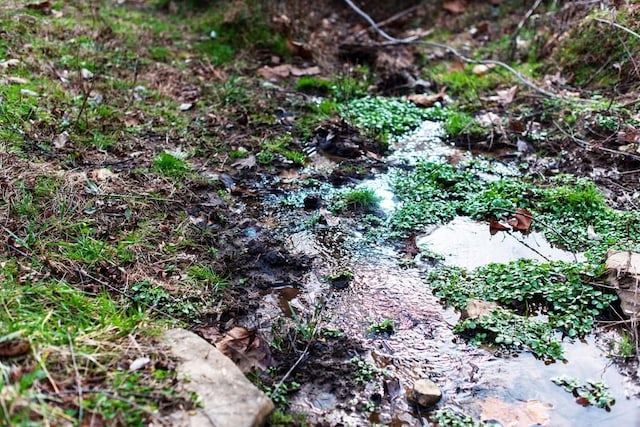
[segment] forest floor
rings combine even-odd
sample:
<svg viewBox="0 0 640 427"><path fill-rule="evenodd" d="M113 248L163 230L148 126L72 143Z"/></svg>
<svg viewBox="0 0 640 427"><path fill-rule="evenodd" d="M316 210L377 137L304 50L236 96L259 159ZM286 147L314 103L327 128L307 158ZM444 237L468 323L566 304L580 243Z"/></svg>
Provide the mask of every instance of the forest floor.
<svg viewBox="0 0 640 427"><path fill-rule="evenodd" d="M274 2L232 1L210 7L175 1L10 1L0 4L0 215L3 243L0 249L0 425L139 425L171 422L168 413L197 406L159 337L163 329L177 325L193 330L231 356L247 376L277 403L270 425L421 425L467 425L522 413L484 393L499 383L501 366L476 365L498 355L533 354L532 360L558 368L573 356L571 342L601 346L623 382L616 407L601 389L558 381L592 411L614 410L609 422L632 424L637 412L637 328L600 277L608 250L638 251L640 232L637 209L640 192L640 6L634 2L574 2L504 1L498 4L457 0L419 4L406 0L362 9L380 25L376 30L346 2ZM420 245L435 227L464 217L498 233L538 232L551 243L581 257L579 262L549 260L471 266L447 265L447 255ZM433 379L446 393L438 407L421 408L405 401L413 380ZM438 300L465 313L470 299L501 303L479 317L449 319ZM563 426L538 394L532 423ZM439 124L432 134L407 147L408 135L425 120ZM586 412L564 415L593 420L601 412ZM545 318L544 327L531 326L528 317ZM466 379L446 379L453 369Z"/></svg>

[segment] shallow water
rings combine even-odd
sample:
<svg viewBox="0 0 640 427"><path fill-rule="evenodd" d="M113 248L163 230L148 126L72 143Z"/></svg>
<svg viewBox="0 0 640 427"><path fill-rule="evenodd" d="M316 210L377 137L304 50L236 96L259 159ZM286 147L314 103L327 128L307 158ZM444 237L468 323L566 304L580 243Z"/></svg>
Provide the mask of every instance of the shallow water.
<svg viewBox="0 0 640 427"><path fill-rule="evenodd" d="M488 223L479 222L463 217L457 217L449 223L435 228L430 232L417 237L416 242L419 247L424 247L435 253L444 256L444 263L468 269L470 270L489 263L506 263L520 259L532 259L542 261L556 260L563 261L584 261L584 257L580 254L575 254L553 246L546 239L541 232L534 232L523 234L519 232L500 231L491 236Z"/></svg>
<svg viewBox="0 0 640 427"><path fill-rule="evenodd" d="M616 339L615 331L601 331L583 341L563 341L567 363L546 364L527 353L499 357L488 350L471 346L452 333L459 314L444 308L425 282L428 266L403 268L393 247L387 246L371 247L357 231L357 221L332 217L326 225L289 233L289 250L315 257L314 268L302 289L287 288L275 289L263 295L263 309L273 317L280 315L290 316L291 306L298 312L312 311L321 300L326 303L322 316L324 328L341 330L348 337L361 340L368 351L368 360L387 372L387 376L371 385L348 402L340 401L333 392L331 384L307 384L291 399L292 410L307 413L312 424L368 425L372 422L396 426L418 426L428 422L407 402L406 394L416 379L429 378L443 390L443 396L437 407L450 407L476 417L482 416L482 405L492 397L503 402L515 412L525 401L538 401L545 405L537 409L549 418L543 425L563 427L579 425L626 426L640 425L640 405L638 381L607 358L609 343ZM499 232L491 237L488 224L461 217L417 237L417 245L444 256L444 263L470 269L492 262L504 263L523 258L527 259L577 261L584 257L551 246L540 232L527 234ZM594 407L583 407L574 402L574 397L552 382L551 378L564 375L582 380L603 380L617 400L610 412ZM433 158L451 155L454 151L439 140L436 127L429 125L397 145L393 160L412 163L423 157ZM386 175L379 175L376 179L365 181L361 185L375 190L382 197L381 210L387 215L398 207ZM353 272L354 278L346 290L334 290L324 278L327 274L343 269ZM395 333L379 335L366 331L371 325L386 319L394 321ZM382 396L378 412L371 415L357 408L375 396ZM399 382L398 391L389 392L392 379ZM316 161L316 165L331 167L330 163Z"/></svg>

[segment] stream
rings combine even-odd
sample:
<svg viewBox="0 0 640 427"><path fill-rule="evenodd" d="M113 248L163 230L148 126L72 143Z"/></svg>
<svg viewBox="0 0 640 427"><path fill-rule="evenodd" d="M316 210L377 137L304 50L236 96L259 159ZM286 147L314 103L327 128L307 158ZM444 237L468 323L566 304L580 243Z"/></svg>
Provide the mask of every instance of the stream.
<svg viewBox="0 0 640 427"><path fill-rule="evenodd" d="M323 329L340 331L345 337L361 342L366 352L366 360L385 373L376 380L369 382L364 389L347 395L336 392L335 383L319 381L304 383L300 391L291 397L291 411L305 413L310 425L364 425L417 426L430 424L428 414L408 402L407 397L415 381L425 378L437 383L443 393L437 408L446 407L484 420L486 414L503 414L493 425L514 426L544 425L549 426L596 425L601 426L640 425L640 406L638 382L634 372L625 372L625 364L617 365L608 356L610 343L617 336L614 330L599 330L582 340L563 340L567 361L547 364L528 353L501 354L469 344L452 332L460 314L444 307L432 293L425 279L434 264L418 255L408 266L392 246L371 243L357 219L336 217L325 211L326 223L300 229L301 218L290 220L291 212L280 212L275 208L265 215L289 223L288 249L291 253L308 255L314 259L312 271L301 289L284 286L262 295L261 309L263 318L291 317L291 311L309 314L322 305L321 321ZM523 258L542 260L582 261L582 255L570 253L549 244L541 233L520 234L506 233L490 234L488 225L459 216L449 223L422 231L415 239L418 245L443 256L443 264L471 269L493 262L504 263ZM465 156L439 139L440 132L438 123L426 122L421 128L395 145L395 150L389 161L391 165L411 165L420 159L434 160L454 155ZM550 380L558 376L570 376L585 380L603 380L616 400L610 411L577 404L573 396ZM398 205L388 184L390 171L357 185L374 189L381 199L380 210L388 216ZM353 272L353 278L345 289L334 289L325 277L341 270ZM385 319L393 320L394 330L392 334L367 332L371 325ZM330 168L333 162L315 153L309 168ZM362 409L367 402L375 403L376 411ZM347 364L351 355L334 363Z"/></svg>

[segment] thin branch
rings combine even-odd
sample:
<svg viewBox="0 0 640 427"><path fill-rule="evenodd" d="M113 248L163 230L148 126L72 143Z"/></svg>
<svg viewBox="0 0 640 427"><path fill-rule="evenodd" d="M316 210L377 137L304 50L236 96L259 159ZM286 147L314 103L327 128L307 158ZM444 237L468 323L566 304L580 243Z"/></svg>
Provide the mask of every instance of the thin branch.
<svg viewBox="0 0 640 427"><path fill-rule="evenodd" d="M616 155L620 156L627 157L640 161L640 156L634 154L621 151L598 146L591 144L587 141L579 138L563 129L554 121L553 122L554 126L563 134L571 139L577 144L581 147L588 150L597 150Z"/></svg>
<svg viewBox="0 0 640 427"><path fill-rule="evenodd" d="M466 63L490 65L495 65L503 68L510 72L516 79L529 88L547 97L555 99L561 99L565 97L546 90L534 84L513 68L507 64L503 62L495 60L477 60L461 54L454 48L450 46L435 42L421 41L416 40L416 36L403 39L398 39L393 37L380 28L372 18L363 11L350 0L343 0L347 5L369 23L373 29L389 42L387 45L404 44L419 44L442 49L457 57L457 58Z"/></svg>
<svg viewBox="0 0 640 427"><path fill-rule="evenodd" d="M407 15L417 10L423 6L418 4L396 14L384 20L377 23L376 24L379 29ZM361 30L354 35L358 36L363 34L374 26L369 26L371 27Z"/></svg>
<svg viewBox="0 0 640 427"><path fill-rule="evenodd" d="M542 0L537 0L528 11L523 18L519 23L512 37L510 45L510 59L513 59L515 55L517 44L517 40L520 33L525 24L530 18L542 2Z"/></svg>
<svg viewBox="0 0 640 427"><path fill-rule="evenodd" d="M640 34L628 28L614 22L606 20L599 18L594 18L594 20L603 23L607 24L622 30L634 36L635 37L640 39Z"/></svg>
<svg viewBox="0 0 640 427"><path fill-rule="evenodd" d="M309 350L311 344L319 328L321 321L321 314L325 307L326 303L322 305L322 306L318 312L313 314L316 320L312 334L307 343L302 353L296 361L285 374L275 387L274 392L278 391L282 386L286 380L293 372L306 356Z"/></svg>
<svg viewBox="0 0 640 427"><path fill-rule="evenodd" d="M494 209L506 212L513 215L521 215L527 218L537 222L541 224L546 228L554 233L566 243L569 248L571 243L564 235L554 228L541 220L531 215L521 212L516 212L510 209L497 207ZM572 252L572 253L577 263L577 258L576 254Z"/></svg>

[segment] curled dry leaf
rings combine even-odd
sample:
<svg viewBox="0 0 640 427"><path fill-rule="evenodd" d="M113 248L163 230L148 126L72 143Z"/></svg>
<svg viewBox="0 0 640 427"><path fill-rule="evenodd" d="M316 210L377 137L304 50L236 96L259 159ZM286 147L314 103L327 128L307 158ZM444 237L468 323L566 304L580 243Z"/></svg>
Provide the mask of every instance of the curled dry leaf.
<svg viewBox="0 0 640 427"><path fill-rule="evenodd" d="M301 68L288 64L284 64L272 67L268 66L264 66L257 71L258 76L270 81L278 81L288 77L291 75L299 77L304 76L316 75L320 73L320 68L316 66L305 68Z"/></svg>
<svg viewBox="0 0 640 427"><path fill-rule="evenodd" d="M145 367L145 366L151 362L151 359L147 357L140 357L133 361L129 366L129 371L131 372L139 370Z"/></svg>
<svg viewBox="0 0 640 427"><path fill-rule="evenodd" d="M242 327L234 327L226 333L224 337L216 343L216 347L224 354L232 360L245 374L256 368L262 371L272 364L271 355L268 344L256 331L250 331Z"/></svg>
<svg viewBox="0 0 640 427"><path fill-rule="evenodd" d="M495 235L498 231L503 231L512 229L509 226L505 225L498 221L494 219L490 219L489 222L490 229L490 233L491 235Z"/></svg>
<svg viewBox="0 0 640 427"><path fill-rule="evenodd" d="M495 67L495 64L476 64L472 69L472 73L477 76L483 76L486 74Z"/></svg>
<svg viewBox="0 0 640 427"><path fill-rule="evenodd" d="M12 339L7 341L0 343L0 358L5 358L16 357L24 355L28 353L30 349L30 345L28 341L19 339Z"/></svg>
<svg viewBox="0 0 640 427"><path fill-rule="evenodd" d="M53 146L58 149L60 149L64 148L67 143L68 142L69 142L70 137L69 132L65 131L61 133L54 139L53 144Z"/></svg>
<svg viewBox="0 0 640 427"><path fill-rule="evenodd" d="M418 106L427 108L433 106L436 102L440 102L444 100L445 95L447 87L443 87L438 93L430 95L422 94L415 94L407 96L406 99L411 102Z"/></svg>
<svg viewBox="0 0 640 427"><path fill-rule="evenodd" d="M446 1L442 4L442 8L446 11L456 14L461 14L467 11L467 5L465 1L463 0L449 0L451 1Z"/></svg>
<svg viewBox="0 0 640 427"><path fill-rule="evenodd" d="M514 216L506 219L506 224L494 219L489 219L490 231L491 235L495 234L499 231L513 230L525 233L529 232L532 220L532 213L526 209L522 208L518 208L515 212Z"/></svg>
<svg viewBox="0 0 640 427"><path fill-rule="evenodd" d="M532 216L531 212L526 209L522 208L518 208L514 217L517 223L513 226L514 230L525 232L530 231L530 227L532 220Z"/></svg>
<svg viewBox="0 0 640 427"><path fill-rule="evenodd" d="M249 155L248 157L236 160L231 166L235 168L242 169L251 169L255 167L257 163L256 158L254 155Z"/></svg>

